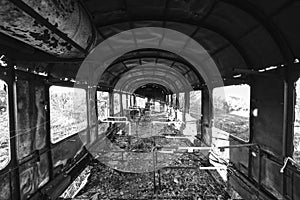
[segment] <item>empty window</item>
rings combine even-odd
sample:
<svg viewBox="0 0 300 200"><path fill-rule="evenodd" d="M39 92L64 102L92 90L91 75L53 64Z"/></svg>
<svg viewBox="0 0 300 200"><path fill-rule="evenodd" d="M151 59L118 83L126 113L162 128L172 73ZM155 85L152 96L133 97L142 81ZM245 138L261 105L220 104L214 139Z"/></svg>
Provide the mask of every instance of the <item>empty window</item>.
<svg viewBox="0 0 300 200"><path fill-rule="evenodd" d="M160 112L161 110L161 106L160 102L156 101L154 103L154 110L152 111L156 112Z"/></svg>
<svg viewBox="0 0 300 200"><path fill-rule="evenodd" d="M250 89L249 85L235 85L231 86L227 86L213 89L214 120L214 127L220 129L228 133L245 141L249 141L249 127L250 105Z"/></svg>
<svg viewBox="0 0 300 200"><path fill-rule="evenodd" d="M51 142L56 143L87 128L87 112L86 91L83 89L66 87L56 86L50 86L50 114L51 136Z"/></svg>
<svg viewBox="0 0 300 200"><path fill-rule="evenodd" d="M122 103L123 109L127 109L127 95L126 94L122 94Z"/></svg>
<svg viewBox="0 0 300 200"><path fill-rule="evenodd" d="M174 94L172 96L172 106L177 109L178 107L178 101L177 96L178 95Z"/></svg>
<svg viewBox="0 0 300 200"><path fill-rule="evenodd" d="M8 96L7 85L4 81L0 80L0 170L1 170L6 167L10 160L10 142L9 127L9 123L8 104Z"/></svg>
<svg viewBox="0 0 300 200"><path fill-rule="evenodd" d="M114 105L113 103L114 109L114 114L116 114L120 113L121 108L120 95L119 93L114 93L113 97L114 95Z"/></svg>
<svg viewBox="0 0 300 200"><path fill-rule="evenodd" d="M144 108L146 103L146 99L145 98L137 97L136 96L137 107L139 107Z"/></svg>
<svg viewBox="0 0 300 200"><path fill-rule="evenodd" d="M202 99L201 95L201 91L200 90L198 91L191 91L190 94L190 99L189 112L190 116L196 119L201 119L201 103Z"/></svg>
<svg viewBox="0 0 300 200"><path fill-rule="evenodd" d="M109 93L107 92L97 91L97 102L98 116L98 120L102 120L101 121L107 118L108 118L109 114Z"/></svg>
<svg viewBox="0 0 300 200"><path fill-rule="evenodd" d="M173 95L167 95L167 102L170 107L172 103L172 99L171 96Z"/></svg>
<svg viewBox="0 0 300 200"><path fill-rule="evenodd" d="M180 111L184 111L185 103L185 93L179 93L179 109Z"/></svg>
<svg viewBox="0 0 300 200"><path fill-rule="evenodd" d="M294 148L293 157L298 164L300 164L300 94L300 79L298 79L298 80L296 83L296 98L295 111L295 115L294 132L294 141L293 139L294 144Z"/></svg>

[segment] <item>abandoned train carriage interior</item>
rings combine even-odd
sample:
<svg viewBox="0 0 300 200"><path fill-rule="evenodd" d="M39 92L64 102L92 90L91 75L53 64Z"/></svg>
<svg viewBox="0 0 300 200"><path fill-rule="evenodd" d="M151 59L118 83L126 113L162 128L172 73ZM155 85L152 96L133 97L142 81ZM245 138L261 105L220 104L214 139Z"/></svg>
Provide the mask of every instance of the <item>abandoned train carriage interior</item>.
<svg viewBox="0 0 300 200"><path fill-rule="evenodd" d="M270 200L277 199L300 200L300 67L300 29L297 21L300 17L300 2L295 0L0 0L0 200L53 199L250 199Z"/></svg>

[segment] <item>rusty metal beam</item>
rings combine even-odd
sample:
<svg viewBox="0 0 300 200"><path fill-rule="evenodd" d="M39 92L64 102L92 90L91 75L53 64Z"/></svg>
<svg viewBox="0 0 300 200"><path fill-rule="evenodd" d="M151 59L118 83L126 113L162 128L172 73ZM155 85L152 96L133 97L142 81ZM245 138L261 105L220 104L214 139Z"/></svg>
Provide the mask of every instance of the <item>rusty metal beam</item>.
<svg viewBox="0 0 300 200"><path fill-rule="evenodd" d="M26 13L27 14L33 18L38 22L49 29L50 30L61 38L63 39L71 45L86 55L88 54L88 51L79 45L67 36L68 35L64 33L59 30L46 19L39 14L32 8L22 1L20 0L8 0L11 2Z"/></svg>

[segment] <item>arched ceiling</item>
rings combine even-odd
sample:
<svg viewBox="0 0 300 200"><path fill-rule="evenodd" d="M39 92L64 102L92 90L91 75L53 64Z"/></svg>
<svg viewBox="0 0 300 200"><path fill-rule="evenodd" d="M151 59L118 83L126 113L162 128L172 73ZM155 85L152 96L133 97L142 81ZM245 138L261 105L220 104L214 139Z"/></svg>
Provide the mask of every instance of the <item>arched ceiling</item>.
<svg viewBox="0 0 300 200"><path fill-rule="evenodd" d="M287 0L277 0L276 2L268 0L251 0L247 1L221 0L158 0L148 1L144 0L122 1L114 0L110 1L104 0L86 0L85 4L91 14L93 21L103 38L107 38L121 31L139 27L152 26L164 27L180 31L194 38L207 48L212 53L218 51L212 57L222 63L230 59L230 53L236 50L246 60L249 67L260 68L285 62L287 58L291 60L295 53L291 48L293 42L289 42L284 36L289 30L283 29L276 19L284 14L285 19L287 24L291 24L288 19L296 19L296 9L291 8L299 3ZM288 15L287 10L293 11Z"/></svg>
<svg viewBox="0 0 300 200"><path fill-rule="evenodd" d="M166 95L172 94L172 91L171 91L163 86L159 84L155 84L151 83L152 84L147 84L143 85L135 90L134 93L135 94L152 99L164 101L166 101Z"/></svg>
<svg viewBox="0 0 300 200"><path fill-rule="evenodd" d="M190 82L180 73L174 69L167 66L161 64L149 63L147 64L139 65L125 73L121 74L121 76L113 88L118 91L123 91L131 93L143 85L154 83L162 85L170 90L174 93L193 90Z"/></svg>
<svg viewBox="0 0 300 200"><path fill-rule="evenodd" d="M108 0L82 0L72 12L69 16L77 22L80 15L87 23L80 25L78 30L75 26L61 22L68 21L68 17L62 18L55 14L51 14L50 10L55 8L54 0L42 0L43 4L29 0L3 0L0 12L0 17L4 25L0 30L0 45L3 47L0 52L8 55L13 62L46 71L55 76L73 77L88 51L96 44L123 31L141 27L161 27L178 31L187 35L201 44L210 55L202 58L201 64L205 66L205 62L210 62L211 58L216 63L223 78L227 80L234 79L236 69L257 70L272 66L287 65L294 62L295 58L300 58L300 28L294 23L300 16L300 2L293 0L245 0L241 1L233 0ZM137 52L123 56L125 65L119 69L126 71L127 63L135 60L142 61L154 58L155 62L161 61L153 52L151 56L142 56ZM43 34L35 36L36 33L30 35L25 31L32 26ZM22 13L21 18L15 18L12 12L5 12L11 10ZM58 48L51 42L51 38L58 42ZM26 19L28 23L22 23L17 20ZM179 58L164 59L170 62ZM198 84L202 84L200 79L197 75ZM66 50L66 54L63 54L62 48ZM45 43L41 47L41 40ZM119 64L115 63L116 70ZM76 34L72 34L75 28ZM191 70L188 74L194 74ZM187 66L192 67L183 62Z"/></svg>
<svg viewBox="0 0 300 200"><path fill-rule="evenodd" d="M152 49L140 49L142 50L130 52L125 54L110 65L102 75L99 84L103 86L109 86L113 88L117 85L121 85L125 83L121 81L129 79L133 79L137 75L141 75L143 74L147 77L153 77L156 73L166 77L172 77L171 81L175 83L178 80L183 81L183 85L189 84L189 87L198 88L204 83L202 78L194 67L184 59L177 55L173 53L165 51Z"/></svg>

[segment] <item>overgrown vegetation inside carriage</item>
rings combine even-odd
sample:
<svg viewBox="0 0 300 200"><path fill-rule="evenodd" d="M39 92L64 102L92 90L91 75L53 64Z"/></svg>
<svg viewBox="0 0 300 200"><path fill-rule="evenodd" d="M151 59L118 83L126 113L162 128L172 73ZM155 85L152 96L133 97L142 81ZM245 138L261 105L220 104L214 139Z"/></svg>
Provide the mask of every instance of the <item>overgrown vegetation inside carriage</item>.
<svg viewBox="0 0 300 200"><path fill-rule="evenodd" d="M150 199L158 197L160 198L207 199L227 199L231 197L227 194L227 189L224 182L216 172L199 171L199 167L209 165L208 157L201 153L188 154L182 153L177 155L167 154L161 154L157 156L158 162L154 164L159 170L154 174L153 172L137 173L136 172L146 171L154 162L150 164L142 159L137 159L138 163L133 161L139 157L127 155L122 156L116 152L100 152L105 143L97 143L99 149L95 148L93 155L99 151L97 159L94 164L86 186L81 190L75 199L138 199L143 198ZM140 132L128 137L127 133L121 134L106 134L110 140L115 146L114 149L118 152L124 150L126 152L130 151L142 153L148 152L152 152L154 147L159 148L160 146L164 148L177 148L181 146L194 146L193 142L184 137L182 132L175 128L174 124L158 124L155 130L151 128L151 121L144 121L144 123L140 121L134 121L137 125L132 130L133 133ZM166 114L162 112L151 116L151 120L155 120L162 119ZM183 137L182 139L169 139L165 137L166 135L171 136ZM149 160L153 160L152 154L150 154ZM158 164L161 160L164 164ZM213 177L218 177L216 181ZM107 165L106 161L111 163ZM214 172L214 176L210 175ZM73 190L72 186L69 190Z"/></svg>
<svg viewBox="0 0 300 200"><path fill-rule="evenodd" d="M91 171L87 184L78 194L74 199L153 199L157 198L162 199L199 199L203 200L212 199L216 199L221 200L230 199L227 190L223 181L216 172L202 171L197 170L197 168L203 160L199 159L201 156L194 154L183 154L179 159L170 163L173 167L178 166L179 168L163 168L155 173L155 179L153 172L147 173L127 173L114 170L98 162L95 162ZM186 168L180 168L181 167L188 167Z"/></svg>

